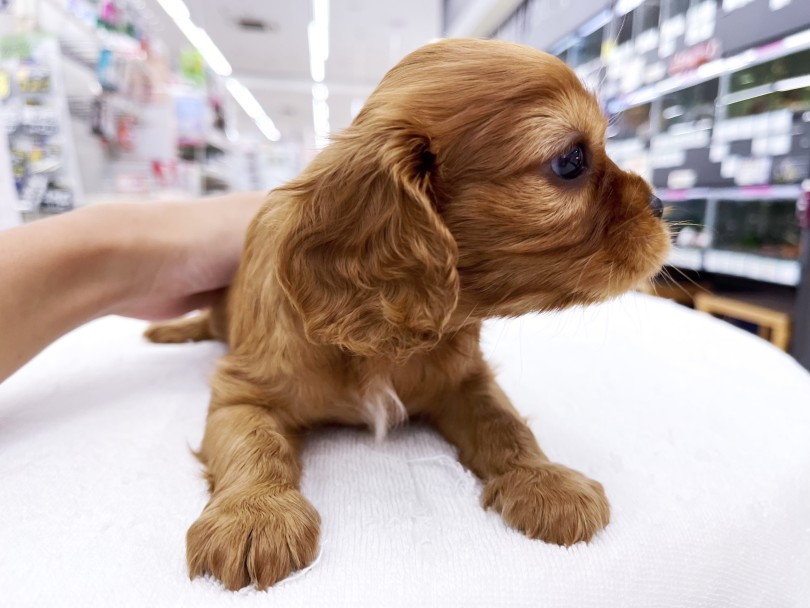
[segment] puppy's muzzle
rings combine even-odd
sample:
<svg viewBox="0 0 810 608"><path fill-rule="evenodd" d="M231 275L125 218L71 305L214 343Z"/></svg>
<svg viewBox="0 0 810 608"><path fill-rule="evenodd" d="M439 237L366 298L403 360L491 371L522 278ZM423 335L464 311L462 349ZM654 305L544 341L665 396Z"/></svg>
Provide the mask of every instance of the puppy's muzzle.
<svg viewBox="0 0 810 608"><path fill-rule="evenodd" d="M649 201L651 210L653 214L656 218L661 219L663 215L663 202L657 197L651 194Z"/></svg>

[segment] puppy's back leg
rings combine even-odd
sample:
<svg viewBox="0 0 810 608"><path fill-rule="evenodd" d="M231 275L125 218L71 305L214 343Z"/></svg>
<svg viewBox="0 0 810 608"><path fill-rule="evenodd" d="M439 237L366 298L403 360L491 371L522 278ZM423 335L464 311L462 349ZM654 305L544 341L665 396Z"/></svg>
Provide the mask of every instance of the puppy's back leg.
<svg viewBox="0 0 810 608"><path fill-rule="evenodd" d="M220 338L212 331L210 311L207 310L189 317L184 317L163 322L154 323L148 327L143 335L150 341L156 343L182 343L193 341L213 340Z"/></svg>

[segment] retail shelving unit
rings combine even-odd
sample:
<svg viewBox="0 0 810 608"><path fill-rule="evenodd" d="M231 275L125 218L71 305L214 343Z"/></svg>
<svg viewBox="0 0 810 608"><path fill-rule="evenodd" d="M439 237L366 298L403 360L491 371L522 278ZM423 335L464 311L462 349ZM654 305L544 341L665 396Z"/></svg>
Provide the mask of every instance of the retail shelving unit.
<svg viewBox="0 0 810 608"><path fill-rule="evenodd" d="M210 194L227 191L233 189L233 164L235 163L234 142L228 135L226 126L232 122L232 118L227 111L228 105L221 100L228 100L222 91L223 86L222 79L212 74L206 74L200 81L194 84L187 82L176 87L174 95L178 127L177 138L178 157L187 163L192 163L199 169L197 194Z"/></svg>
<svg viewBox="0 0 810 608"><path fill-rule="evenodd" d="M669 264L680 269L724 279L737 277L749 288L774 290L792 300L803 285L796 203L810 175L810 0L623 0L605 4L602 11L546 49L562 58L596 91L610 119L607 149L619 166L638 172L652 183L664 202L676 236ZM531 42L532 18L542 1L530 0L494 35L520 42ZM794 352L810 342L810 319L796 310Z"/></svg>
<svg viewBox="0 0 810 608"><path fill-rule="evenodd" d="M0 225L14 224L16 215L32 220L44 213L60 212L90 202L132 197L143 198L190 196L231 189L231 138L226 136L230 97L224 93L224 82L208 76L206 64L199 58L200 85L193 91L204 132L185 139L177 125L183 118L178 100L189 90L181 74L172 74L162 44L151 35L159 29L150 8L139 0L19 0L0 16L0 115L8 133L9 157L0 169L10 168L17 192L12 210L1 209Z"/></svg>
<svg viewBox="0 0 810 608"><path fill-rule="evenodd" d="M70 122L64 81L60 68L60 47L53 38L35 33L4 35L0 41L0 90L2 119L7 135L7 148L10 154L6 161L10 162L12 182L15 186L14 204L23 217L35 217L42 213L54 213L72 209L81 196L81 186L70 128Z"/></svg>

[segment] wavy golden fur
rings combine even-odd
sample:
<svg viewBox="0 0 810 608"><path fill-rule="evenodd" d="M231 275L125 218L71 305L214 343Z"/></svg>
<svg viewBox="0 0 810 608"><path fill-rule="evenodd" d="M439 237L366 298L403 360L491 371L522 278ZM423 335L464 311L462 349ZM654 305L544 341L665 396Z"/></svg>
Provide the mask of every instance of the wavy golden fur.
<svg viewBox="0 0 810 608"><path fill-rule="evenodd" d="M533 538L566 545L588 540L609 522L609 506L601 485L562 465L551 463L494 379L478 345L482 319L597 302L618 295L656 274L670 245L666 228L650 206L651 188L638 176L621 171L604 152L606 122L595 99L560 60L530 48L502 42L452 39L425 46L409 55L387 74L350 127L321 152L297 179L273 191L249 228L243 259L225 306L196 317L154 326L146 334L158 343L219 337L231 346L216 372L206 430L199 455L207 470L212 498L186 536L190 575L212 573L232 590L253 583L263 589L313 561L319 541L319 515L299 491L298 442L303 430L322 423L369 424L381 432L399 420L416 415L431 422L458 450L460 460L484 481L483 504L500 512L506 523ZM586 152L586 171L575 179L560 179L552 162L577 144Z"/></svg>

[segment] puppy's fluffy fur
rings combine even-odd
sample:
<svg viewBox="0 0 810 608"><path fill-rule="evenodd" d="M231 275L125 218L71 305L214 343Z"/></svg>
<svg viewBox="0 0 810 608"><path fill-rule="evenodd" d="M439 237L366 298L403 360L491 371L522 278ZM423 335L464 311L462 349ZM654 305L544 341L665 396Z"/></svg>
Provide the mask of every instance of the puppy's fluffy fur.
<svg viewBox="0 0 810 608"><path fill-rule="evenodd" d="M319 538L319 515L299 491L298 441L302 430L324 423L369 424L381 430L407 417L419 416L431 422L459 451L459 459L484 481L483 504L500 512L506 523L531 537L565 545L588 540L609 522L609 506L601 485L562 465L551 463L495 381L478 345L482 319L598 302L624 292L656 273L665 258L670 241L664 225L649 208L650 188L640 177L620 170L604 153L605 120L595 99L560 60L533 49L508 43L456 39L430 44L409 55L387 74L352 124L292 182L273 191L250 227L240 268L225 306L202 316L154 326L147 335L158 343L218 337L231 345L216 373L205 435L199 455L207 470L212 498L187 534L187 556L191 576L212 573L232 590L254 583L263 589L313 561ZM552 169L552 161L580 143L585 151L587 170L575 180L562 180Z"/></svg>

